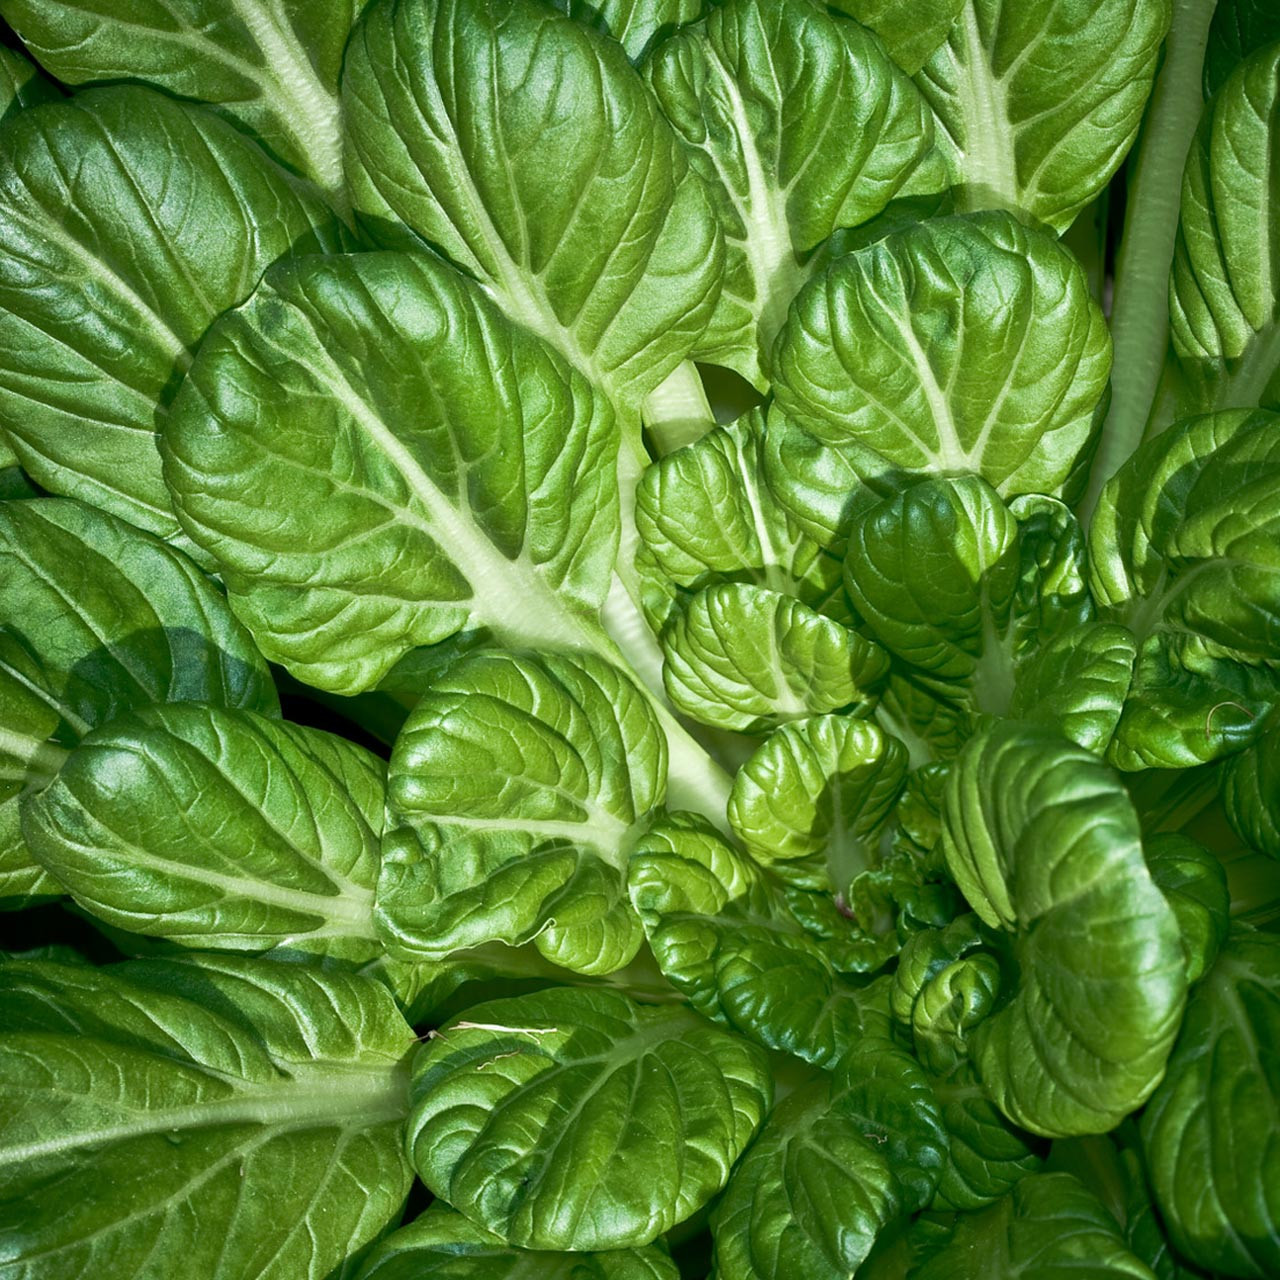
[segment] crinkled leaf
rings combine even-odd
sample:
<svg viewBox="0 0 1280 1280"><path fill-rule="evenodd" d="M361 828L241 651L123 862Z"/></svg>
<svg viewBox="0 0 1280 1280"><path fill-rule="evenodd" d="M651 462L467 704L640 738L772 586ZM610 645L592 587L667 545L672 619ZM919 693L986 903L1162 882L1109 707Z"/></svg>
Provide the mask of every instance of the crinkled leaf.
<svg viewBox="0 0 1280 1280"><path fill-rule="evenodd" d="M665 975L700 1013L722 1022L762 1044L829 1068L868 1033L888 1034L884 985L860 986L842 979L836 969L855 959L860 943L846 919L841 934L824 940L805 929L773 878L693 815L674 814L656 824L639 842L628 866L628 889L652 950Z"/></svg>
<svg viewBox="0 0 1280 1280"><path fill-rule="evenodd" d="M509 322L477 287L437 259L390 252L294 261L272 271L246 307L225 316L208 336L177 400L163 440L166 477L189 533L218 560L232 602L267 654L307 682L340 694L371 687L407 650L483 626L511 645L573 646L607 593L618 531L612 461L617 439L608 407L541 342ZM280 504L245 504L245 492L288 494Z"/></svg>
<svg viewBox="0 0 1280 1280"><path fill-rule="evenodd" d="M964 0L835 0L833 7L852 16L879 36L897 63L913 76L934 51L944 43L951 27L964 5Z"/></svg>
<svg viewBox="0 0 1280 1280"><path fill-rule="evenodd" d="M951 1242L912 1274L914 1280L985 1280L992 1275L1033 1277L1037 1280L1155 1280L1150 1270L1128 1249L1117 1224L1097 1196L1069 1173L1032 1174L1018 1181L1009 1194L980 1213L959 1216Z"/></svg>
<svg viewBox="0 0 1280 1280"><path fill-rule="evenodd" d="M349 243L334 217L308 188L278 167L235 128L204 110L137 87L118 87L22 112L7 124L0 170L0 419L24 468L47 490L84 499L166 538L180 534L161 474L154 436L196 346L217 314L245 300L268 265L285 254L340 250Z"/></svg>
<svg viewBox="0 0 1280 1280"><path fill-rule="evenodd" d="M838 228L857 226L878 215L903 186L933 143L932 114L915 87L863 27L827 13L805 0L729 0L698 23L659 45L645 65L646 76L667 118L690 149L691 164L707 181L726 240L725 282L716 311L695 352L699 358L734 368L763 389L769 373L769 353L793 297L808 276L812 252Z"/></svg>
<svg viewBox="0 0 1280 1280"><path fill-rule="evenodd" d="M171 1280L176 1258L190 1274L218 1280L320 1280L397 1216L413 1179L401 1145L409 1092L405 1056L414 1039L384 988L368 979L260 960L204 957L183 962L136 962L104 969L45 961L10 961L0 968L0 1101L0 1274L11 1280L82 1280L109 1275Z"/></svg>
<svg viewBox="0 0 1280 1280"><path fill-rule="evenodd" d="M643 1246L694 1212L719 1190L769 1107L772 1083L762 1051L680 1007L641 1007L616 992L560 988L475 1007L443 1029L416 1059L408 1143L415 1169L433 1192L509 1242L527 1248L582 1250Z"/></svg>
<svg viewBox="0 0 1280 1280"><path fill-rule="evenodd" d="M1169 0L1054 0L1032 6L1018 0L966 0L945 44L924 66L916 80L937 113L939 141L950 161L953 179L965 208L1006 208L1061 233L1106 185L1126 155L1138 131L1171 16Z"/></svg>
<svg viewBox="0 0 1280 1280"><path fill-rule="evenodd" d="M1185 962L1175 915L1145 868L1136 813L1118 778L1097 757L1055 734L1013 722L999 722L973 738L948 776L943 839L948 868L983 922L1010 934L1013 994L999 1011L968 1033L971 1055L989 1095L1012 1120L1033 1132L1053 1136L1106 1131L1146 1100L1159 1081L1183 1012L1186 990Z"/></svg>
<svg viewBox="0 0 1280 1280"><path fill-rule="evenodd" d="M705 724L743 732L761 732L789 720L840 710L864 716L875 703L876 688L888 671L888 657L880 648L839 623L812 610L792 597L748 584L727 583L710 587L693 596L662 635L664 688L677 709Z"/></svg>
<svg viewBox="0 0 1280 1280"><path fill-rule="evenodd" d="M705 188L620 45L599 38L561 13L534 0L376 0L363 15L348 47L343 78L348 178L356 207L376 233L398 246L406 240L403 224L486 285L507 313L539 334L608 395L625 421L637 426L640 403L687 356L708 322L719 293L723 254L720 232Z"/></svg>
<svg viewBox="0 0 1280 1280"><path fill-rule="evenodd" d="M558 7L577 20L609 35L622 44L631 60L638 63L652 46L666 38L678 27L697 20L702 14L705 7L703 0L550 0Z"/></svg>
<svg viewBox="0 0 1280 1280"><path fill-rule="evenodd" d="M1175 352L1188 383L1188 412L1259 405L1280 410L1280 193L1276 184L1275 156L1280 144L1280 28L1275 42L1260 50L1232 74L1208 106L1184 172L1178 233L1170 291L1171 335Z"/></svg>
<svg viewBox="0 0 1280 1280"><path fill-rule="evenodd" d="M131 709L156 703L196 701L276 715L279 704L267 665L213 583L177 551L108 514L67 499L42 499L0 503L0 614L9 624L0 628L0 818L0 900L60 891L27 852L18 827L18 795L48 784L72 747L90 730Z"/></svg>
<svg viewBox="0 0 1280 1280"><path fill-rule="evenodd" d="M73 85L119 80L146 82L178 97L208 102L254 133L282 160L338 196L342 181L341 128L337 83L344 45L360 6L355 0L329 0L317 6L301 0L223 0L212 14L200 0L3 0L0 10L47 69L59 79Z"/></svg>
<svg viewBox="0 0 1280 1280"><path fill-rule="evenodd" d="M978 474L1007 498L1020 493L1056 494L1074 489L1110 369L1111 343L1101 311L1090 296L1084 270L1051 236L1023 227L1007 214L987 213L922 222L838 260L799 294L777 344L775 411L840 451L860 479L886 495L902 487L905 473Z"/></svg>
<svg viewBox="0 0 1280 1280"><path fill-rule="evenodd" d="M731 827L753 855L782 878L801 887L838 892L846 890L853 877L875 863L878 834L904 783L908 756L901 744L867 721L828 715L784 724L764 741L735 777L728 810Z"/></svg>
<svg viewBox="0 0 1280 1280"><path fill-rule="evenodd" d="M49 788L23 801L23 832L35 857L84 907L114 926L212 950L299 949L360 961L370 959L380 951L372 915L384 802L384 766L362 747L334 735L246 712L191 705L152 708L112 721L76 746Z"/></svg>
<svg viewBox="0 0 1280 1280"><path fill-rule="evenodd" d="M1134 677L1108 756L1120 769L1183 768L1216 758L1244 746L1261 732L1263 720L1280 693L1280 669L1273 642L1280 606L1280 416L1264 412L1231 411L1196 418L1171 428L1136 451L1105 487L1090 530L1090 587L1105 615L1130 627L1139 645Z"/></svg>
<svg viewBox="0 0 1280 1280"><path fill-rule="evenodd" d="M1142 1141L1157 1203L1177 1251L1204 1268L1259 1280L1280 1271L1280 1061L1280 940L1273 935L1240 930L1231 937L1210 972L1194 989L1166 1075L1140 1118Z"/></svg>
<svg viewBox="0 0 1280 1280"><path fill-rule="evenodd" d="M900 668L891 672L875 712L877 721L885 731L903 744L913 769L932 763L949 761L959 752L976 727L974 714L962 705L945 699L925 688Z"/></svg>
<svg viewBox="0 0 1280 1280"><path fill-rule="evenodd" d="M652 712L637 688L614 667L594 658L486 652L454 665L413 710L393 751L388 784L389 819L377 896L377 923L398 949L411 955L439 959L458 948L495 940L515 944L534 939L547 958L582 973L608 972L628 962L641 942L640 924L626 903L624 878L631 847L665 793L666 752Z"/></svg>
<svg viewBox="0 0 1280 1280"><path fill-rule="evenodd" d="M359 1280L678 1280L679 1271L668 1255L655 1246L590 1253L557 1253L519 1249L437 1201L422 1215L381 1242L359 1273Z"/></svg>
<svg viewBox="0 0 1280 1280"><path fill-rule="evenodd" d="M1195 983L1209 970L1227 937L1230 920L1230 898L1226 873L1218 857L1201 845L1181 833L1162 833L1150 837L1145 844L1144 853L1153 880L1165 896L1176 917L1186 958L1188 982Z"/></svg>
<svg viewBox="0 0 1280 1280"><path fill-rule="evenodd" d="M852 1052L834 1075L788 1097L775 1109L760 1137L737 1168L712 1218L717 1276L722 1280L844 1280L862 1264L881 1229L892 1219L924 1207L932 1194L946 1150L946 1139L928 1081L912 1058L886 1041L869 1040Z"/></svg>

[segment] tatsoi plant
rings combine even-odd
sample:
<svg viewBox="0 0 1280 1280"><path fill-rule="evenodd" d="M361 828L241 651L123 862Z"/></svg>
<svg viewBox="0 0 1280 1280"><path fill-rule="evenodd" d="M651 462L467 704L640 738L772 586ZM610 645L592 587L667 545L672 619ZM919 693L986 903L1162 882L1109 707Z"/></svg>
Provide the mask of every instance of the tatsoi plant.
<svg viewBox="0 0 1280 1280"><path fill-rule="evenodd" d="M0 1280L753 1280L1276 1277L1280 1269L1280 8L1260 1L1035 0L83 0L0 0L11 34L0 61L0 833Z"/></svg>

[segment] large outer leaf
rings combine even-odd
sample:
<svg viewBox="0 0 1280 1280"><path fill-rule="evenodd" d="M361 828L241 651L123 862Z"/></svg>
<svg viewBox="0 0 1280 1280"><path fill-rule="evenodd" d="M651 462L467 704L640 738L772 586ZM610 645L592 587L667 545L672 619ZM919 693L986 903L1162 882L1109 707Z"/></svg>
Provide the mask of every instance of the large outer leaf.
<svg viewBox="0 0 1280 1280"><path fill-rule="evenodd" d="M1177 1250L1205 1269L1261 1280L1280 1271L1280 941L1273 935L1240 930L1230 940L1207 977L1195 988L1166 1076L1141 1117L1141 1134L1155 1197Z"/></svg>
<svg viewBox="0 0 1280 1280"><path fill-rule="evenodd" d="M1106 325L1079 264L1047 235L1023 227L1005 213L927 220L838 260L798 296L775 349L775 410L838 451L861 480L885 493L900 487L903 473L978 473L1006 498L1021 493L1057 494L1073 487L1109 372L1111 351Z"/></svg>
<svg viewBox="0 0 1280 1280"><path fill-rule="evenodd" d="M1280 191L1276 183L1275 156L1280 144L1280 43L1267 45L1236 70L1213 99L1188 158L1182 188L1180 220L1170 289L1171 331L1174 349L1190 384L1189 400L1196 411L1259 405L1280 410Z"/></svg>
<svg viewBox="0 0 1280 1280"><path fill-rule="evenodd" d="M404 230L387 223L388 212L488 286L507 313L548 340L609 396L624 418L637 426L640 403L688 353L706 325L719 292L723 249L708 195L621 47L595 35L537 0L374 0L355 30L345 61L343 99L348 131L348 176L357 210L394 243L404 243Z"/></svg>
<svg viewBox="0 0 1280 1280"><path fill-rule="evenodd" d="M644 1245L700 1208L721 1186L769 1107L772 1083L762 1051L681 1008L638 1006L616 992L558 988L471 1008L462 1019L446 1025L415 1062L409 1141L414 1166L433 1192L512 1243L529 1248L586 1250Z"/></svg>
<svg viewBox="0 0 1280 1280"><path fill-rule="evenodd" d="M208 957L186 962L139 962L108 969L44 962L8 962L0 975L0 1274L6 1280L171 1280L178 1273L209 1280L318 1280L382 1231L398 1212L412 1182L400 1137L409 1100L405 1057L414 1039L384 988L369 980L265 961Z"/></svg>
<svg viewBox="0 0 1280 1280"><path fill-rule="evenodd" d="M373 900L384 805L383 763L359 746L316 729L205 706L158 707L117 720L89 735L71 754L51 786L23 803L23 832L34 855L82 905L114 926L213 950L267 950L273 947L314 951L363 962L381 953L373 926Z"/></svg>
<svg viewBox="0 0 1280 1280"><path fill-rule="evenodd" d="M161 476L154 435L197 344L214 317L248 297L266 266L285 253L342 249L346 243L333 216L306 187L280 169L234 127L205 111L139 88L123 87L81 94L72 101L25 110L8 124L0 158L0 418L24 467L46 489L84 499L165 537L179 532Z"/></svg>
<svg viewBox="0 0 1280 1280"><path fill-rule="evenodd" d="M341 135L337 82L345 41L360 7L358 0L221 0L213 11L201 0L0 0L0 12L53 75L70 84L116 80L144 81L177 96L211 103L255 133L284 161L313 178L332 193L340 193L342 178Z"/></svg>
<svg viewBox="0 0 1280 1280"><path fill-rule="evenodd" d="M863 28L822 11L807 0L727 0L703 21L660 44L644 68L662 109L690 150L691 162L708 183L726 238L725 286L710 326L694 352L701 358L732 367L763 389L767 382L770 349L793 297L807 277L810 254L838 228L858 226L877 215L907 181L933 141L932 114L910 81Z"/></svg>
<svg viewBox="0 0 1280 1280"><path fill-rule="evenodd" d="M1128 1250L1118 1226L1098 1197L1069 1173L1033 1174L1019 1181L1009 1195L981 1213L961 1215L951 1242L912 1274L913 1280L986 1280L994 1276L1048 1280L1155 1280L1151 1271Z"/></svg>
<svg viewBox="0 0 1280 1280"><path fill-rule="evenodd" d="M966 0L947 42L922 69L917 80L938 116L940 140L949 154L960 198L968 208L1008 208L1061 232L1106 185L1136 137L1170 18L1169 0L1055 0L1033 5L1020 0Z"/></svg>
<svg viewBox="0 0 1280 1280"><path fill-rule="evenodd" d="M942 843L948 866L973 908L987 924L1010 932L1018 987L1008 1004L969 1034L972 1056L987 1092L1011 1119L1033 1132L1053 1136L1107 1131L1146 1099L1159 1081L1182 1014L1186 991L1185 963L1176 918L1145 868L1137 816L1118 778L1097 757L1050 732L1002 721L971 740L947 780Z"/></svg>
<svg viewBox="0 0 1280 1280"><path fill-rule="evenodd" d="M407 649L486 626L509 644L560 647L583 643L585 627L607 593L617 535L613 416L587 384L535 338L509 323L479 289L436 258L384 253L293 261L271 272L249 304L219 321L200 350L164 435L165 474L187 529L219 561L231 600L268 655L308 682L341 694L368 689ZM278 504L246 504L245 492L284 494Z"/></svg>
<svg viewBox="0 0 1280 1280"><path fill-rule="evenodd" d="M506 1243L500 1238L437 1201L428 1211L381 1242L359 1275L359 1280L678 1280L679 1272L669 1256L656 1246L591 1253L558 1253L524 1250Z"/></svg>
<svg viewBox="0 0 1280 1280"><path fill-rule="evenodd" d="M29 856L18 830L18 795L25 789L46 785L68 752L90 730L127 711L155 703L197 701L276 715L279 705L267 665L213 583L181 554L112 516L69 500L45 499L0 503L0 617L8 621L0 631L0 874L0 900L59 889Z"/></svg>
<svg viewBox="0 0 1280 1280"><path fill-rule="evenodd" d="M912 1057L886 1041L869 1040L853 1052L834 1075L786 1098L773 1112L759 1138L737 1168L713 1216L717 1279L725 1280L847 1280L863 1262L880 1230L893 1218L925 1207L932 1193L946 1150L946 1139L926 1077Z"/></svg>
<svg viewBox="0 0 1280 1280"><path fill-rule="evenodd" d="M915 74L932 53L942 45L966 0L834 0L832 7L849 14L878 34L898 64L911 74Z"/></svg>
<svg viewBox="0 0 1280 1280"><path fill-rule="evenodd" d="M389 819L376 905L379 926L396 947L415 957L440 958L458 948L495 940L515 945L532 939L548 958L582 973L609 972L630 961L641 941L640 925L626 901L624 880L629 849L665 796L666 752L655 719L641 693L615 668L595 658L486 652L452 666L413 710L394 748L389 777Z"/></svg>
<svg viewBox="0 0 1280 1280"><path fill-rule="evenodd" d="M1230 411L1193 419L1170 429L1135 452L1105 487L1090 530L1090 586L1101 607L1132 630L1139 646L1133 681L1108 756L1120 768L1185 767L1222 756L1256 739L1280 691L1280 659L1274 646L1280 599L1280 416L1265 412Z"/></svg>

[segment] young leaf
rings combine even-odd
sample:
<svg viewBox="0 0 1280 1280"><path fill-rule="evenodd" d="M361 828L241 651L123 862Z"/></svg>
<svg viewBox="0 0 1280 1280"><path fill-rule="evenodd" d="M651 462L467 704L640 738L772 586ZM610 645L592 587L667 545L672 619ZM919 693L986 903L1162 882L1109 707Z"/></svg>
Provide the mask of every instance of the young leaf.
<svg viewBox="0 0 1280 1280"><path fill-rule="evenodd" d="M349 244L334 217L310 190L274 164L238 130L204 110L140 88L119 86L24 111L8 123L0 163L0 419L24 468L47 490L81 498L166 538L180 534L161 475L154 434L199 341L217 314L245 300L268 265L285 254L339 251Z"/></svg>
<svg viewBox="0 0 1280 1280"><path fill-rule="evenodd" d="M1231 937L1211 971L1193 990L1185 1020L1165 1076L1139 1121L1143 1147L1157 1203L1176 1250L1201 1267L1259 1280L1280 1270L1280 1105L1275 1053L1280 1039L1280 941L1270 934L1239 930Z"/></svg>
<svg viewBox="0 0 1280 1280"><path fill-rule="evenodd" d="M1115 173L1138 131L1171 15L1168 0L1056 0L1030 5L1020 0L966 0L945 44L924 66L916 80L938 116L940 143L948 155L963 208L1008 208L1061 234Z"/></svg>
<svg viewBox="0 0 1280 1280"><path fill-rule="evenodd" d="M114 1274L145 1280L172 1280L175 1258L193 1274L224 1280L296 1280L297 1276L322 1277L382 1231L399 1212L413 1178L401 1147L409 1084L405 1057L414 1039L384 988L366 979L257 960L204 957L181 962L135 962L105 969L47 961L9 961L0 967L0 1018L7 1031L0 1045L0 1252L2 1273L23 1280L56 1280Z"/></svg>
<svg viewBox="0 0 1280 1280"><path fill-rule="evenodd" d="M1227 937L1230 920L1230 898L1226 873L1221 863L1213 853L1185 835L1167 832L1152 836L1146 842L1144 852L1153 880L1165 895L1177 919L1187 962L1188 983L1195 983L1211 968Z"/></svg>
<svg viewBox="0 0 1280 1280"><path fill-rule="evenodd" d="M885 494L901 488L903 473L977 473L1006 498L1029 491L1052 495L1074 489L1110 369L1110 341L1101 311L1089 295L1086 276L1074 258L1043 233L1026 229L1005 213L933 219L888 236L837 261L798 296L775 349L775 416L784 416L823 443L837 448L862 482Z"/></svg>
<svg viewBox="0 0 1280 1280"><path fill-rule="evenodd" d="M355 0L329 0L318 6L290 0L226 0L212 16L199 0L3 0L0 10L47 69L60 80L73 85L119 80L144 81L177 97L208 102L258 136L281 160L315 180L333 197L342 198L341 128L337 83L344 45L360 6Z"/></svg>
<svg viewBox="0 0 1280 1280"><path fill-rule="evenodd" d="M1011 934L1017 988L1001 1009L968 1033L972 1059L990 1096L1017 1125L1046 1136L1104 1132L1145 1101L1159 1082L1182 1015L1186 992L1185 961L1175 916L1146 870L1136 814L1119 780L1096 756L1054 734L1012 722L998 722L971 740L947 780L943 846L949 870L983 922Z"/></svg>
<svg viewBox="0 0 1280 1280"><path fill-rule="evenodd" d="M580 22L606 33L622 44L633 63L639 63L648 49L668 36L678 27L697 20L702 14L704 7L702 0L550 0L558 7Z"/></svg>
<svg viewBox="0 0 1280 1280"><path fill-rule="evenodd" d="M769 1107L772 1083L762 1051L679 1007L641 1007L616 992L559 988L478 1006L442 1029L415 1062L409 1146L414 1166L431 1190L510 1243L533 1249L585 1250L641 1247L696 1211L720 1189Z"/></svg>
<svg viewBox="0 0 1280 1280"><path fill-rule="evenodd" d="M377 896L378 925L399 950L413 956L439 959L458 948L496 940L515 945L532 939L547 958L581 973L608 973L629 961L642 941L639 923L625 900L624 877L632 845L665 795L666 757L662 736L644 698L617 669L597 659L486 652L454 665L416 706L396 743L389 772L389 819Z"/></svg>
<svg viewBox="0 0 1280 1280"><path fill-rule="evenodd" d="M380 953L372 919L385 790L383 764L363 749L332 734L243 712L184 705L152 708L114 721L91 734L71 753L53 784L23 803L23 832L34 855L81 905L114 926L213 950L296 948L363 962Z"/></svg>
<svg viewBox="0 0 1280 1280"><path fill-rule="evenodd" d="M643 69L663 111L690 149L691 162L707 182L726 238L725 284L714 316L694 355L733 368L762 389L766 388L770 350L792 299L807 278L812 252L837 229L857 226L877 216L908 180L933 143L932 115L913 84L863 28L826 13L806 0L729 0L700 22L658 45Z"/></svg>
<svg viewBox="0 0 1280 1280"><path fill-rule="evenodd" d="M593 613L606 598L617 537L617 498L612 463L618 440L607 405L546 346L508 321L476 286L443 263L423 255L383 253L292 261L271 272L248 305L223 317L210 333L177 399L162 442L166 477L187 530L220 564L230 597L267 655L317 687L348 695L370 688L409 649L483 626L509 645L567 647L589 642ZM244 502L244 494L266 488L289 497L268 507Z"/></svg>

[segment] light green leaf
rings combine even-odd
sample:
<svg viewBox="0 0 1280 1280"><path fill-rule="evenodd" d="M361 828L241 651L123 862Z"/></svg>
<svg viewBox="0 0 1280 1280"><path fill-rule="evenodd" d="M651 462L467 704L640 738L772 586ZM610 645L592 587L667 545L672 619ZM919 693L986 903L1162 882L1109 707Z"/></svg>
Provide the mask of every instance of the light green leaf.
<svg viewBox="0 0 1280 1280"><path fill-rule="evenodd" d="M864 946L847 920L842 935L825 941L804 929L776 880L694 816L676 813L655 824L638 843L628 870L628 889L654 955L667 978L698 1011L765 1045L829 1069L867 1034L888 1035L885 985L861 986L844 980L838 973Z"/></svg>
<svg viewBox="0 0 1280 1280"><path fill-rule="evenodd" d="M84 499L165 538L180 534L160 472L155 436L195 347L217 314L245 300L268 264L286 254L341 250L349 244L332 215L308 187L281 170L235 128L206 111L133 86L80 94L73 100L23 111L7 125L0 165L0 419L24 468L47 490Z"/></svg>
<svg viewBox="0 0 1280 1280"><path fill-rule="evenodd" d="M512 646L568 647L593 640L594 614L608 590L617 536L617 505L612 463L617 439L608 407L542 343L508 322L479 289L436 258L381 253L294 261L272 271L247 306L225 316L208 336L177 400L162 442L166 477L189 533L218 561L233 604L267 654L307 683L348 695L369 688L408 650L481 626ZM285 504L246 505L246 491L288 494Z"/></svg>
<svg viewBox="0 0 1280 1280"><path fill-rule="evenodd" d="M524 1250L505 1243L502 1239L437 1201L422 1215L381 1242L359 1274L359 1280L678 1280L679 1271L668 1255L655 1246L594 1253L558 1253Z"/></svg>
<svg viewBox="0 0 1280 1280"><path fill-rule="evenodd" d="M741 732L762 732L789 720L840 710L863 716L874 706L876 688L888 671L888 657L878 646L789 596L747 584L726 583L708 588L692 597L661 637L666 691L674 706L701 723Z"/></svg>
<svg viewBox="0 0 1280 1280"><path fill-rule="evenodd" d="M401 952L424 958L441 958L456 949L491 941L518 944L532 939L547 958L581 973L606 973L627 963L642 941L639 923L626 901L624 879L630 849L665 796L666 753L652 713L642 695L618 670L596 658L486 652L454 665L412 711L394 748L389 774L389 817L377 898L378 925Z"/></svg>
<svg viewBox="0 0 1280 1280"><path fill-rule="evenodd" d="M909 80L865 29L801 0L729 0L698 23L658 45L643 69L663 111L690 149L691 164L707 182L726 238L725 285L710 325L694 352L701 359L734 368L762 390L767 386L770 351L792 299L808 277L812 254L837 228L854 227L878 215L904 185L933 143L932 113Z"/></svg>
<svg viewBox="0 0 1280 1280"><path fill-rule="evenodd" d="M223 0L212 14L201 0L1 0L0 11L42 63L56 78L73 85L119 80L142 81L177 97L209 102L260 138L281 160L315 180L333 197L342 198L341 128L337 83L344 45L360 6L357 0L329 0L317 6L302 0Z"/></svg>
<svg viewBox="0 0 1280 1280"><path fill-rule="evenodd" d="M905 780L908 755L900 743L882 733L873 723L829 714L786 724L767 738L736 775L729 803L729 824L753 855L782 878L801 887L842 893L857 874L877 862L875 842Z"/></svg>
<svg viewBox="0 0 1280 1280"><path fill-rule="evenodd" d="M1172 343L1188 385L1185 412L1260 406L1280 410L1280 198L1275 179L1274 157L1280 142L1280 38L1254 54L1232 74L1210 103L1187 161L1182 187L1180 220L1170 290Z"/></svg>
<svg viewBox="0 0 1280 1280"><path fill-rule="evenodd" d="M916 80L938 116L940 146L947 152L960 199L968 209L1005 208L1061 233L1104 187L1122 162L1138 131L1171 15L1168 0L1053 0L1032 6L1017 0L966 0L945 44L923 67Z"/></svg>
<svg viewBox="0 0 1280 1280"><path fill-rule="evenodd" d="M205 957L184 962L136 962L104 969L45 961L9 961L0 970L0 1178L0 1269L6 1280L81 1280L119 1274L142 1280L172 1280L176 1258L189 1274L212 1280L320 1280L397 1216L413 1179L401 1146L409 1093L405 1056L414 1039L384 988L366 979L258 960Z"/></svg>
<svg viewBox="0 0 1280 1280"><path fill-rule="evenodd" d="M761 1135L738 1167L712 1217L717 1280L846 1280L864 1261L878 1233L890 1221L928 1204L946 1151L946 1138L926 1076L908 1054L884 1041L868 1040L848 1056L834 1075L787 1097L774 1111Z"/></svg>
<svg viewBox="0 0 1280 1280"><path fill-rule="evenodd" d="M212 950L297 949L364 962L381 951L373 925L373 898L384 805L384 766L364 749L332 734L243 712L193 705L151 708L117 720L89 735L70 755L52 785L22 803L23 832L35 857L81 905L113 926Z"/></svg>
<svg viewBox="0 0 1280 1280"><path fill-rule="evenodd" d="M440 1031L415 1062L409 1148L415 1168L432 1191L511 1243L527 1248L585 1250L643 1246L693 1213L719 1191L770 1105L772 1083L762 1051L681 1008L641 1006L614 992L559 988L475 1007Z"/></svg>
<svg viewBox="0 0 1280 1280"><path fill-rule="evenodd" d="M1230 898L1226 873L1215 854L1181 833L1162 833L1150 837L1146 842L1144 851L1152 879L1164 894L1177 919L1187 963L1188 983L1195 983L1210 969L1227 937L1230 920Z"/></svg>
<svg viewBox="0 0 1280 1280"><path fill-rule="evenodd" d="M180 553L106 513L69 500L43 499L0 503L0 617L10 620L0 635L0 901L61 891L30 856L18 827L18 796L50 782L72 748L92 729L128 711L155 703L196 701L278 715L278 701L267 665L213 583Z"/></svg>
<svg viewBox="0 0 1280 1280"><path fill-rule="evenodd" d="M748 582L797 599L814 610L831 612L840 621L848 621L847 605L842 605L841 562L821 549L775 500L763 477L763 456L768 446L762 412L755 411L731 425L708 433L693 444L669 454L646 470L637 493L637 524L646 549L658 569L677 586L694 592L721 580Z"/></svg>
<svg viewBox="0 0 1280 1280"><path fill-rule="evenodd" d="M609 35L622 44L632 62L639 63L649 49L666 38L678 27L697 20L704 10L703 0L550 0L553 4L584 24Z"/></svg>
<svg viewBox="0 0 1280 1280"><path fill-rule="evenodd" d="M1104 1132L1145 1101L1159 1081L1182 1014L1186 990L1185 962L1176 917L1146 870L1136 813L1118 778L1095 755L1048 731L1000 721L971 740L947 779L943 846L949 870L983 922L1010 935L1009 965L1017 988L1000 1010L968 1033L972 1057L986 1091L1006 1115L1026 1129L1049 1136Z"/></svg>
<svg viewBox="0 0 1280 1280"><path fill-rule="evenodd" d="M1154 1280L1153 1273L1128 1250L1117 1224L1097 1196L1069 1173L1032 1174L1021 1179L1007 1196L980 1213L960 1215L951 1242L912 1274L913 1280L986 1280L993 1275L1034 1277L1038 1280Z"/></svg>
<svg viewBox="0 0 1280 1280"><path fill-rule="evenodd" d="M407 238L402 223L489 288L506 314L543 337L606 394L630 429L624 463L637 451L640 403L688 355L710 318L720 288L723 254L720 232L705 189L623 50L537 0L376 0L362 16L347 51L343 80L348 179L357 210L379 236L399 247Z"/></svg>
<svg viewBox="0 0 1280 1280"><path fill-rule="evenodd" d="M1156 1201L1173 1243L1181 1254L1205 1269L1261 1280L1280 1271L1280 1110L1280 1080L1275 1057L1280 1038L1280 940L1273 935L1241 930L1232 936L1209 974L1193 990L1186 1017L1163 1081L1139 1120L1143 1146Z"/></svg>
<svg viewBox="0 0 1280 1280"><path fill-rule="evenodd" d="M1136 451L1104 488L1090 531L1090 587L1105 615L1130 627L1139 645L1134 677L1108 756L1120 769L1182 768L1214 759L1249 744L1261 731L1265 716L1280 695L1280 670L1273 638L1280 610L1280 416L1264 412L1231 411L1192 419L1168 430Z"/></svg>
<svg viewBox="0 0 1280 1280"><path fill-rule="evenodd" d="M1032 492L1072 497L1109 373L1111 349L1106 325L1079 264L1046 234L1025 228L1005 213L932 219L892 234L834 263L825 276L808 284L797 299L775 348L775 411L841 452L860 480L885 496L902 487L905 473L978 474L1006 497Z"/></svg>
<svg viewBox="0 0 1280 1280"><path fill-rule="evenodd" d="M879 36L897 63L910 74L915 74L933 52L943 44L958 14L964 6L964 0L836 0L832 7L855 18Z"/></svg>

